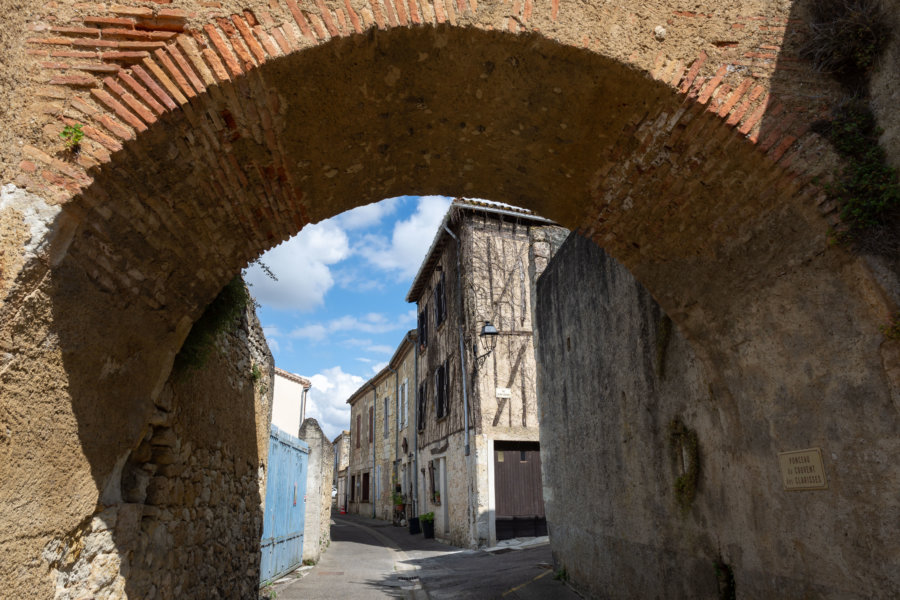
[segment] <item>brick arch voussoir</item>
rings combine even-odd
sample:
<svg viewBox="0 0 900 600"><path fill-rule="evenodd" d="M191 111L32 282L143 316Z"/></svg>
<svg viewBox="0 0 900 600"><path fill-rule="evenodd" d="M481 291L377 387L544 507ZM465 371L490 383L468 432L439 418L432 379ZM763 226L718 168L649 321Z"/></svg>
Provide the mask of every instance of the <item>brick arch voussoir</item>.
<svg viewBox="0 0 900 600"><path fill-rule="evenodd" d="M35 98L50 101L43 110L52 117L42 144L23 146L19 181L61 204L84 192L93 183L92 170L105 167L127 142L140 136L167 113L182 112L193 130L186 138L177 140L183 151L204 161L214 175L205 193L228 194L224 181L243 183L247 176L218 151L235 134L248 135L269 147L271 164L255 166L276 181L276 188L264 192L302 200L303 193L284 166L272 124L278 120L278 101L254 75L256 68L269 61L325 43L334 38L361 34L369 30L446 24L542 34L540 26L551 25L560 19L559 0L537 6L530 0L503 9L469 0L373 0L327 4L322 0L284 0L269 6L230 14L213 9L202 15L177 9L114 5L104 12L82 16L77 26L58 27L39 22L28 40L31 53L45 60L40 66L53 74ZM807 182L820 174L806 157L820 144L808 128L818 114L789 111L767 88L767 83L726 61L714 69L704 51L691 61L670 58L660 51L647 74L683 97L683 111L667 117L666 131L678 133L681 124L700 109L714 115L722 128L747 139L784 171ZM86 137L75 160L64 160L51 152L63 127L81 125ZM301 200L297 214L287 215L299 228L309 220ZM244 88L256 101L252 103L241 102L230 83ZM589 51L597 46L590 36L574 34ZM207 110L209 97L227 108L223 111ZM266 236L262 231L248 231L252 240ZM833 214L834 206L822 210ZM253 219L243 220L251 228Z"/></svg>

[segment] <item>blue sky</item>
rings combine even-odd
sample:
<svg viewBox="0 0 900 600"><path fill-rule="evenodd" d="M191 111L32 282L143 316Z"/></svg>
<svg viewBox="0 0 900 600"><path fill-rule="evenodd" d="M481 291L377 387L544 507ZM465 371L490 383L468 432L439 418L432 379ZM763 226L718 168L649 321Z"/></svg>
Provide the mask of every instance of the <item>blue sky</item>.
<svg viewBox="0 0 900 600"><path fill-rule="evenodd" d="M416 306L405 302L406 293L450 203L450 199L438 196L403 196L358 208L305 228L296 236L265 254L261 259L277 277L278 281L269 279L258 265L251 265L244 274L252 294L261 306L257 311L278 367L310 378L313 384L306 415L317 419L332 440L342 429L349 427L350 414L346 399L365 381L385 366L406 332L416 325Z"/></svg>

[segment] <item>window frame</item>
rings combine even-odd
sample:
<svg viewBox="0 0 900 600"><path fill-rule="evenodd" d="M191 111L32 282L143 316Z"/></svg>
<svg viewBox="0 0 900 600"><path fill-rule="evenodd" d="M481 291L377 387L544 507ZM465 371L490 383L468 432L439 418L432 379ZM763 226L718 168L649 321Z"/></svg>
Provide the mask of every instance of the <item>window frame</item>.
<svg viewBox="0 0 900 600"><path fill-rule="evenodd" d="M450 412L449 393L449 356L443 363L436 368L434 377L435 381L435 412L436 420L441 420L449 416Z"/></svg>
<svg viewBox="0 0 900 600"><path fill-rule="evenodd" d="M417 425L418 431L424 431L426 427L427 397L427 392L428 386L427 381L422 381L419 387L417 395Z"/></svg>
<svg viewBox="0 0 900 600"><path fill-rule="evenodd" d="M400 429L406 428L408 424L408 410L409 408L408 397L409 379L405 378L401 388L401 395L400 402L401 408L400 413L398 416L400 425Z"/></svg>
<svg viewBox="0 0 900 600"><path fill-rule="evenodd" d="M441 271L439 279L434 288L433 293L434 314L435 322L435 329L439 328L447 318L446 299L445 275L444 271Z"/></svg>

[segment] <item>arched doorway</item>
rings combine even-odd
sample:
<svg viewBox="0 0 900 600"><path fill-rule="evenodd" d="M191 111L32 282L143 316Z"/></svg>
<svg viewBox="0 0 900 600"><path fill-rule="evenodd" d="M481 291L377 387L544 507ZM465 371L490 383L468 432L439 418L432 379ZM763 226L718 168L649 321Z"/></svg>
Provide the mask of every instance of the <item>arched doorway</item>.
<svg viewBox="0 0 900 600"><path fill-rule="evenodd" d="M798 146L798 118L766 120L767 98L750 83L723 84L729 74L706 64L706 58L651 61L590 39L596 26L586 27L584 49L576 20L563 22L557 38L525 26L535 9L529 2L509 9L441 3L430 8L374 3L371 8L296 9L288 2L289 29L268 26L261 14L211 18L192 34L157 35L164 43L135 66L119 70L91 94L66 95L55 125L92 122L76 167L30 144L20 167L25 188L62 207L44 253L12 282L4 310L4 334L25 358L8 376L9 404L22 407L23 432L9 450L9 479L29 477L22 494L38 502L66 478L67 509L46 516L21 553L35 558L52 533L69 531L91 512L118 461L132 449L169 374L173 357L205 304L250 260L308 224L385 197L409 192L480 196L521 205L586 234L628 267L653 294L695 348L733 404L731 418L754 419L740 410L751 397L787 398L806 406L838 406L859 377L835 368L851 359L867 390L890 408L892 355L877 331L892 302L863 262L826 244L828 221L802 165L804 153L824 151L813 136ZM561 18L556 1L539 18L550 26ZM50 455L82 453L75 461L51 461ZM437 25L406 28L418 18ZM35 48L57 44L41 37Z"/></svg>

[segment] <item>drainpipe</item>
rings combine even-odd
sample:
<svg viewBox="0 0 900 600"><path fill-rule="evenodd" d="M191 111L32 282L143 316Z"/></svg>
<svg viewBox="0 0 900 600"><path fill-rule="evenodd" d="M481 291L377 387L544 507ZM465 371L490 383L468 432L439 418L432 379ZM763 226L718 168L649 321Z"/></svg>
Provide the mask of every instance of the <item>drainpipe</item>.
<svg viewBox="0 0 900 600"><path fill-rule="evenodd" d="M387 367L391 372L395 374L395 422L398 415L399 417L399 372L388 365ZM399 423L397 423L395 427L395 457L393 463L394 468L396 469L399 459ZM388 489L389 493L391 496L394 492L393 489ZM387 425L390 427L390 420Z"/></svg>
<svg viewBox="0 0 900 600"><path fill-rule="evenodd" d="M377 475L376 454L376 441L375 428L377 420L377 389L373 383L369 380L368 384L372 387L373 393L373 415L371 423L373 469L370 481L370 489L372 508L372 518L376 519L376 506L377 494L374 493L377 489L376 479Z"/></svg>
<svg viewBox="0 0 900 600"><path fill-rule="evenodd" d="M305 418L308 392L310 388L305 386L304 386L302 391L301 398L301 416L300 420L301 426Z"/></svg>
<svg viewBox="0 0 900 600"><path fill-rule="evenodd" d="M414 440L413 447L413 510L414 516L418 516L419 512L418 497L418 479L419 475L418 466L418 447L417 443L418 421L419 421L418 412L419 403L418 400L418 371L419 359L418 340L416 336L414 343L414 399L415 405L413 431L413 436Z"/></svg>
<svg viewBox="0 0 900 600"><path fill-rule="evenodd" d="M457 284L459 303L459 308L458 323L462 386L464 409L465 457L470 455L468 415L468 403L466 373L466 367L463 332L463 292L461 282L461 252L460 241L444 223L443 228L456 242L457 252L456 263L457 261Z"/></svg>

